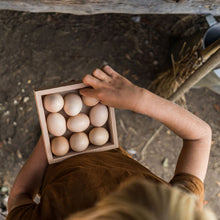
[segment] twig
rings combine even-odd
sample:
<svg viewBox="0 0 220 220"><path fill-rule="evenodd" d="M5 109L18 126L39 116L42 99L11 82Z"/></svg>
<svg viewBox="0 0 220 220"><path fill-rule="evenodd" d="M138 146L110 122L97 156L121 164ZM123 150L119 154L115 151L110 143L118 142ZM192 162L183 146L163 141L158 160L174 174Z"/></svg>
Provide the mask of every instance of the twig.
<svg viewBox="0 0 220 220"><path fill-rule="evenodd" d="M144 146L141 152L141 161L139 162L143 163L144 161L144 156L146 152L148 147L160 132L163 128L164 126L165 125L161 125L155 132L147 142Z"/></svg>

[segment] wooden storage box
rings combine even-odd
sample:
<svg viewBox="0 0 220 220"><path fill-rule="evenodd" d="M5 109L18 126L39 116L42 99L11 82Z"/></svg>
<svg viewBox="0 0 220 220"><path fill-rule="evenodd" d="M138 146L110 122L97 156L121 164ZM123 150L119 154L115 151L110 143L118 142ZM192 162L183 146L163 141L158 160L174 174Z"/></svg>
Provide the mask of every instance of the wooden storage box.
<svg viewBox="0 0 220 220"><path fill-rule="evenodd" d="M96 152L104 151L116 148L118 148L118 140L117 135L116 122L114 108L107 106L108 110L108 119L106 123L103 127L107 129L109 133L109 139L107 143L102 146L95 146L90 143L87 149L81 152L74 152L71 148L67 154L63 156L56 156L52 153L51 148L51 143L50 145L51 140L54 136L48 132L46 119L49 112L44 108L43 101L44 96L47 95L57 93L63 96L67 94L72 93L79 94L79 89L87 87L84 83L78 83L76 84L71 84L42 90L34 91L35 98L41 129L44 142L45 146L45 149L49 165L50 164L60 162L70 157L75 156L80 154ZM91 107L87 106L83 104L83 108L82 108L81 112L88 114ZM73 132L72 132L67 129L66 133L64 135L68 140ZM60 113L67 119L69 116L62 110L58 113ZM90 127L84 132L88 134L92 127L90 123Z"/></svg>

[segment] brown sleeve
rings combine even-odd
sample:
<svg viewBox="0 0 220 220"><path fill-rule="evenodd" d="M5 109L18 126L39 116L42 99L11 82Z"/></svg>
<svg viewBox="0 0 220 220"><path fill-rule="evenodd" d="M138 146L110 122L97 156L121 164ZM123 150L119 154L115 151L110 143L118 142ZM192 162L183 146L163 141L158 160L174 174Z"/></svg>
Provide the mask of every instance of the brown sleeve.
<svg viewBox="0 0 220 220"><path fill-rule="evenodd" d="M170 183L171 185L176 186L189 193L195 194L199 198L198 205L201 209L203 207L204 193L204 185L202 181L200 179L193 175L185 173L181 173L176 175L171 179Z"/></svg>
<svg viewBox="0 0 220 220"><path fill-rule="evenodd" d="M32 217L33 211L37 205L34 203L29 204L20 206L19 206L10 211L11 212L7 215L6 220L28 220L32 219Z"/></svg>

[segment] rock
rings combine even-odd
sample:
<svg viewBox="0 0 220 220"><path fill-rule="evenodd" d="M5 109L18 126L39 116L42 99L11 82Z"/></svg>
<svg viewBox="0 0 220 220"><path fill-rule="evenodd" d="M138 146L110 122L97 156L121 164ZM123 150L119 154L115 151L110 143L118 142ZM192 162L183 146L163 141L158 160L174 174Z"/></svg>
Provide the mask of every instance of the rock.
<svg viewBox="0 0 220 220"><path fill-rule="evenodd" d="M8 110L4 112L3 117L6 116L10 115L10 111Z"/></svg>
<svg viewBox="0 0 220 220"><path fill-rule="evenodd" d="M17 122L15 120L13 123L13 126L17 126Z"/></svg>
<svg viewBox="0 0 220 220"><path fill-rule="evenodd" d="M141 16L132 16L131 19L133 21L136 23L139 23L141 20Z"/></svg>
<svg viewBox="0 0 220 220"><path fill-rule="evenodd" d="M8 144L12 144L12 138L10 136L7 140L7 142Z"/></svg>
<svg viewBox="0 0 220 220"><path fill-rule="evenodd" d="M165 132L169 135L172 133L170 132L172 131L168 130Z"/></svg>
<svg viewBox="0 0 220 220"><path fill-rule="evenodd" d="M22 155L19 149L18 149L16 153L18 158L21 159L22 159Z"/></svg>
<svg viewBox="0 0 220 220"><path fill-rule="evenodd" d="M169 162L168 158L164 158L162 161L162 166L166 168L169 167Z"/></svg>
<svg viewBox="0 0 220 220"><path fill-rule="evenodd" d="M104 60L102 63L103 66L108 65L108 62Z"/></svg>
<svg viewBox="0 0 220 220"><path fill-rule="evenodd" d="M136 155L137 153L137 151L133 149L128 149L127 152L132 155Z"/></svg>
<svg viewBox="0 0 220 220"><path fill-rule="evenodd" d="M28 102L30 98L28 97L24 97L23 100L24 103L27 103Z"/></svg>
<svg viewBox="0 0 220 220"><path fill-rule="evenodd" d="M153 65L158 65L160 63L156 60L154 60L153 63Z"/></svg>
<svg viewBox="0 0 220 220"><path fill-rule="evenodd" d="M2 186L1 188L1 192L4 193L8 192L8 188L6 186Z"/></svg>
<svg viewBox="0 0 220 220"><path fill-rule="evenodd" d="M16 101L15 99L13 102L14 105L17 105L18 103L17 99Z"/></svg>

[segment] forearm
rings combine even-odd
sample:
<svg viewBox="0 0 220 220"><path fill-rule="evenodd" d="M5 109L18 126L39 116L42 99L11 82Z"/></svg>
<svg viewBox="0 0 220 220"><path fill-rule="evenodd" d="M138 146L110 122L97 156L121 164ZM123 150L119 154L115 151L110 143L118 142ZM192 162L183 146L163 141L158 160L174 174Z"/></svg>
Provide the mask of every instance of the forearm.
<svg viewBox="0 0 220 220"><path fill-rule="evenodd" d="M162 123L183 139L183 147L177 164L176 173L189 173L198 177L203 181L206 173L210 150L211 142L211 129L208 124L191 113L177 105L152 93L145 89L136 86L108 66L104 66L102 70L98 69L93 72L93 75L86 75L83 80L84 83L92 87L93 88L85 88L80 91L81 95L90 96L99 99L103 104L122 109L127 109L146 115L155 119Z"/></svg>
<svg viewBox="0 0 220 220"><path fill-rule="evenodd" d="M136 109L137 112L147 115L161 122L162 123L183 139L183 147L177 162L175 173L188 173L196 176L204 181L206 174L208 163L210 151L212 134L210 126L205 122L199 118L188 111L175 104L152 93L146 90L142 89L142 94Z"/></svg>
<svg viewBox="0 0 220 220"><path fill-rule="evenodd" d="M138 103L136 106L135 111L153 118L161 122L175 133L180 137L185 140L197 140L201 139L210 134L210 129L209 125L199 118L188 111L173 103L167 100L156 95L145 89L141 89L141 95Z"/></svg>
<svg viewBox="0 0 220 220"><path fill-rule="evenodd" d="M10 195L8 203L8 209L9 211L15 206L19 196L24 195L28 196L30 198L28 199L33 199L35 195L39 192L44 174L48 164L46 156L42 137L41 137L31 155L20 171L16 178L10 193Z"/></svg>

